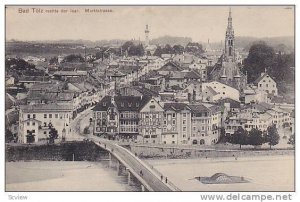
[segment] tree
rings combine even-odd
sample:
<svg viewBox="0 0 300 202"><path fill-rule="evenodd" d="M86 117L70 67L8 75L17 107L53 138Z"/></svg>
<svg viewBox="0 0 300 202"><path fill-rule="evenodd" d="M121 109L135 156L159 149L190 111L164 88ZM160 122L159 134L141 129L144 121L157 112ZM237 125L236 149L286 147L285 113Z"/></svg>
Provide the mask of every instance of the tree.
<svg viewBox="0 0 300 202"><path fill-rule="evenodd" d="M164 48L162 49L162 53L165 54L173 54L174 52L174 51L171 45L167 44L166 44Z"/></svg>
<svg viewBox="0 0 300 202"><path fill-rule="evenodd" d="M158 46L153 55L156 56L161 57L162 52L162 48L159 46Z"/></svg>
<svg viewBox="0 0 300 202"><path fill-rule="evenodd" d="M48 126L50 130L49 132L49 136L48 139L50 144L53 144L55 139L59 138L58 137L58 132L53 126L50 122Z"/></svg>
<svg viewBox="0 0 300 202"><path fill-rule="evenodd" d="M28 142L29 144L34 142L35 140L35 134L34 136L32 131L28 131L27 135L26 136L27 140L27 144Z"/></svg>
<svg viewBox="0 0 300 202"><path fill-rule="evenodd" d="M184 47L181 45L174 45L173 48L174 53L177 54L182 54L184 51Z"/></svg>
<svg viewBox="0 0 300 202"><path fill-rule="evenodd" d="M58 57L54 56L56 57L52 57L49 61L49 63L50 65L57 64L58 64Z"/></svg>
<svg viewBox="0 0 300 202"><path fill-rule="evenodd" d="M79 54L77 55L73 54L72 54L67 56L63 59L62 63L63 62L83 62L86 60Z"/></svg>
<svg viewBox="0 0 300 202"><path fill-rule="evenodd" d="M255 128L254 128L249 132L248 143L251 145L256 146L261 145L265 142L264 141L262 134L262 131Z"/></svg>
<svg viewBox="0 0 300 202"><path fill-rule="evenodd" d="M257 78L259 77L261 72L264 72L265 68L268 68L274 65L275 53L274 49L266 44L265 42L258 42L250 47L250 48L248 56L244 61L244 66L243 71L248 73L248 82L252 82Z"/></svg>
<svg viewBox="0 0 300 202"><path fill-rule="evenodd" d="M295 146L295 135L294 134L290 136L288 142L288 144L290 144L294 146Z"/></svg>
<svg viewBox="0 0 300 202"><path fill-rule="evenodd" d="M13 141L14 140L14 136L12 132L8 129L6 129L5 132L5 142L8 143Z"/></svg>
<svg viewBox="0 0 300 202"><path fill-rule="evenodd" d="M242 146L243 145L247 145L248 143L248 132L241 127L237 127L239 128L230 136L230 143L235 144L239 144L240 146L240 150Z"/></svg>
<svg viewBox="0 0 300 202"><path fill-rule="evenodd" d="M274 125L268 127L267 129L267 133L265 133L265 138L264 136L265 142L269 144L271 150L271 146L277 145L279 142L280 137L279 135L275 124L272 124Z"/></svg>

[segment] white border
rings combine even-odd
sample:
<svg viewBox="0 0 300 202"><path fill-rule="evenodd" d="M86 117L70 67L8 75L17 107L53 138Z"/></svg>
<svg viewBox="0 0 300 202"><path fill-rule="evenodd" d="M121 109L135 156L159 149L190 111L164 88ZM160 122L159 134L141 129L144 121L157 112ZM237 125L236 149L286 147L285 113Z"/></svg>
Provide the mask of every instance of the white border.
<svg viewBox="0 0 300 202"><path fill-rule="evenodd" d="M107 202L114 201L131 201L170 201L177 202L188 201L190 202L195 201L200 202L200 194L204 194L206 192L193 192L171 193L140 193L136 192L132 193L128 192L123 193L121 192L116 193L112 192L82 192L78 193L74 192L52 192L44 193L40 192L28 193L27 192L19 193L14 192L13 195L26 195L29 197L29 201L34 201L38 202L45 201L81 201L103 201ZM1 47L0 61L2 61L1 66L1 75L5 75L4 64L4 49L5 45L4 40L4 5L8 4L11 5L19 4L23 5L34 4L40 5L49 4L49 5L54 4L61 5L76 4L80 5L85 4L103 4L113 5L124 4L130 5L137 4L155 4L159 5L172 4L189 4L212 5L219 4L226 5L233 4L242 5L246 4L250 5L253 4L257 5L261 4L280 5L285 5L287 4L296 5L296 33L299 33L299 15L297 15L298 5L300 5L296 0L246 0L242 1L236 0L220 0L202 1L200 2L196 0L181 1L177 0L176 1L164 0L143 0L123 1L111 0L107 1L87 0L54 0L41 3L41 0L27 0L25 3L24 0L2 0L0 9L1 29ZM0 138L1 145L0 154L1 152L0 158L1 165L0 167L1 175L0 192L1 190L0 201L9 201L8 198L9 192L4 192L4 180L2 176L4 176L4 118L4 107L5 97L4 88L5 78L0 79L1 92L0 95L2 102L0 106L0 111L2 112L2 116L0 124L0 131L2 131ZM296 105L296 126L299 125L299 111ZM293 197L293 201L300 201L300 195L292 193ZM298 168L298 162L299 152L297 148L296 161L296 168ZM296 48L298 51L299 41L296 36ZM299 82L296 80L296 90L300 89ZM298 189L299 183L298 185L299 179L297 174L296 189ZM296 148L300 145L297 136L296 139L297 143ZM296 100L298 103L298 94L296 91ZM273 191L272 195L279 194ZM296 71L296 77L298 77L298 71ZM296 52L296 59L299 54ZM298 131L297 126L295 131ZM297 65L297 58L296 60L296 67Z"/></svg>

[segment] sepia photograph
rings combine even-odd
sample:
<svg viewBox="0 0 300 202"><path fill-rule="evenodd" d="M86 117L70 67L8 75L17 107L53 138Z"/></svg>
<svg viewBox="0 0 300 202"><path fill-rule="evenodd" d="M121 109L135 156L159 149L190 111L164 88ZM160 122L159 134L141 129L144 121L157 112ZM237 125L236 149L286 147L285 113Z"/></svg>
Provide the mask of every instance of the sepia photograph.
<svg viewBox="0 0 300 202"><path fill-rule="evenodd" d="M86 5L5 5L5 129L5 192L295 192L295 11L295 5L118 5L114 6Z"/></svg>

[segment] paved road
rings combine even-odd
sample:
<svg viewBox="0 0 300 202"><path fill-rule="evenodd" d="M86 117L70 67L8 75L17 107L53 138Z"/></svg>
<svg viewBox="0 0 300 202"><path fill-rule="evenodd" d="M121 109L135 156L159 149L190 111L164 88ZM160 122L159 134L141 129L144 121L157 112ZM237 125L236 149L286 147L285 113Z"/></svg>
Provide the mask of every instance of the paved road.
<svg viewBox="0 0 300 202"><path fill-rule="evenodd" d="M123 160L134 173L137 176L143 180L151 187L153 191L162 192L176 191L180 191L179 189L165 181L165 177L164 176L162 181L160 176L145 163L143 161L136 157L130 152L126 149L108 140L102 138L96 137L90 137L98 146L100 141L100 147L105 148L104 144L105 145L107 150L112 152L112 154L117 158L121 158L118 160ZM142 170L142 176L140 173Z"/></svg>

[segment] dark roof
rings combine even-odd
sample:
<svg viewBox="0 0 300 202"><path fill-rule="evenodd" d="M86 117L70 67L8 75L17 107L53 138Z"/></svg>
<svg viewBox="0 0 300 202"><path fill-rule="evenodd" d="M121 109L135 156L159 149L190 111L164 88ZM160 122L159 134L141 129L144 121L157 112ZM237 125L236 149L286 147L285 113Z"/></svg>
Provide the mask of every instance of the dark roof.
<svg viewBox="0 0 300 202"><path fill-rule="evenodd" d="M177 63L173 61L170 61L167 63L158 70L159 71L181 71L183 70Z"/></svg>
<svg viewBox="0 0 300 202"><path fill-rule="evenodd" d="M22 82L33 81L31 82L35 81L44 82L48 82L50 80L49 76L23 76L19 78L19 82Z"/></svg>
<svg viewBox="0 0 300 202"><path fill-rule="evenodd" d="M131 88L133 88L138 91L145 96L150 96L148 97L154 96L158 96L159 94L157 91L151 90L147 88L140 86L134 86Z"/></svg>
<svg viewBox="0 0 300 202"><path fill-rule="evenodd" d="M115 96L114 98L115 104L119 112L120 111L139 111L151 98L147 96ZM115 105L111 102L112 98L111 96L105 96L93 109L93 111L107 111L108 108L113 106Z"/></svg>
<svg viewBox="0 0 300 202"><path fill-rule="evenodd" d="M272 77L266 73L263 74L252 83L257 84L263 79L267 76L269 76L272 80Z"/></svg>
<svg viewBox="0 0 300 202"><path fill-rule="evenodd" d="M164 106L164 110L167 110L180 111L185 109L188 108L188 105L184 103L178 103L174 102L172 103L165 103Z"/></svg>
<svg viewBox="0 0 300 202"><path fill-rule="evenodd" d="M198 113L209 112L209 109L205 106L202 104L190 104L189 107L191 108L192 112L196 113L196 114Z"/></svg>
<svg viewBox="0 0 300 202"><path fill-rule="evenodd" d="M224 98L226 99L222 99L218 101L219 104L230 103L230 108L240 108L240 102L237 101L229 98Z"/></svg>

